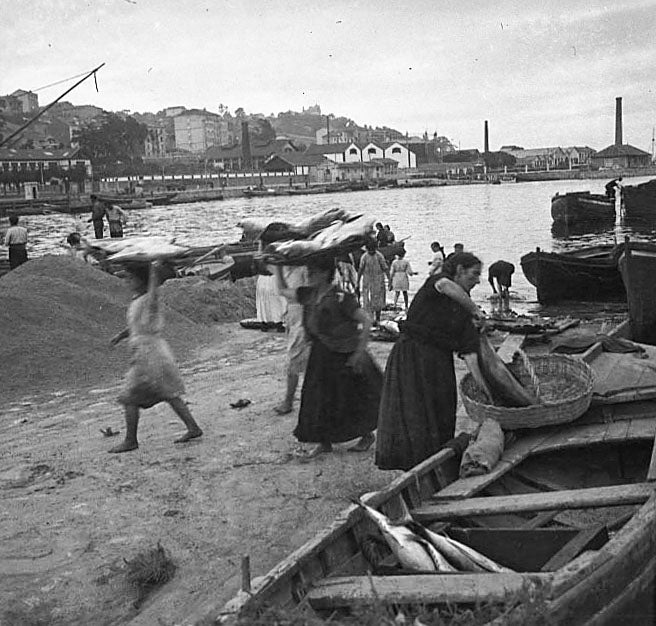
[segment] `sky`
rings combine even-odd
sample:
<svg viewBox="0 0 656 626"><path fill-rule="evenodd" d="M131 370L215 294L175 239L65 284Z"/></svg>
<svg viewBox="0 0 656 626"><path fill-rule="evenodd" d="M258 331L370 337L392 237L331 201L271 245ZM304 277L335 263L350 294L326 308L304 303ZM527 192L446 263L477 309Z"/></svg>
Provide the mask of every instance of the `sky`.
<svg viewBox="0 0 656 626"><path fill-rule="evenodd" d="M508 144L530 147L587 145L598 150L614 143L616 97L622 97L624 142L651 152L656 111L656 0L331 0L327 2L277 0L0 0L0 95L20 89L36 91L41 106L58 98L75 80L48 86L106 63L97 74L97 89L91 78L63 98L77 105L92 104L111 111L154 112L177 105L217 112L220 105L266 115L320 104L322 113L348 117L361 125L388 126L411 135L442 134L462 148L483 148L484 120L488 120L491 151Z"/></svg>

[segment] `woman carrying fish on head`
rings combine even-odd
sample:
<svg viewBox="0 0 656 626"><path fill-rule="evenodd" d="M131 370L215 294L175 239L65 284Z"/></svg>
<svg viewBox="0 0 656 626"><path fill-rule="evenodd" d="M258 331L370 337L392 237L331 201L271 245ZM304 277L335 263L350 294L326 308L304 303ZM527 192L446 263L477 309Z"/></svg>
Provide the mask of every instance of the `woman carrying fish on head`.
<svg viewBox="0 0 656 626"><path fill-rule="evenodd" d="M382 384L382 373L366 349L371 321L352 294L343 292L333 282L335 271L335 260L331 257L318 260L308 267L309 286L289 290L280 266L275 267L279 291L289 299L299 302L304 308L304 325L311 344L311 349L303 383L298 423L293 433L300 442L318 444L307 456L312 457L332 451L332 444L360 438L349 450L354 451L365 451L373 444Z"/></svg>
<svg viewBox="0 0 656 626"><path fill-rule="evenodd" d="M158 302L157 289L161 281L161 263L154 260L149 267L141 264L133 266L129 271L135 296L127 311L127 328L112 338L109 344L114 345L128 337L132 351L131 366L127 374L125 387L119 396L119 402L125 406L126 436L122 443L108 451L112 453L122 453L138 448L137 431L141 408L149 408L160 402L167 402L186 426L188 430L173 443L183 443L203 435L202 431L192 416L187 405L180 396L184 393L184 386L178 369L168 345L161 335L164 321Z"/></svg>
<svg viewBox="0 0 656 626"><path fill-rule="evenodd" d="M473 320L482 317L482 313L468 295L470 290L480 282L481 261L471 253L463 252L454 255L445 262L441 271L427 279L414 298L407 313L407 320L401 325L401 335L388 357L379 414L376 454L376 465L381 469L410 469L436 452L443 444L454 436L457 404L457 390L453 359L454 351L462 355L468 368L477 380L482 380L477 359L479 335Z"/></svg>

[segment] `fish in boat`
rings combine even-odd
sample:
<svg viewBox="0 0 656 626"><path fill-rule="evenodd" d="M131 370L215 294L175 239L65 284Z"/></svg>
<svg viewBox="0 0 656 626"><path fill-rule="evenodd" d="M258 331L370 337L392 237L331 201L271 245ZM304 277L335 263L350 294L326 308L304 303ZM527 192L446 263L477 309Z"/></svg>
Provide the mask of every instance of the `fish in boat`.
<svg viewBox="0 0 656 626"><path fill-rule="evenodd" d="M370 519L375 523L402 567L417 571L435 571L452 572L456 571L436 548L433 544L413 532L405 524L393 524L387 516L358 500L357 504L362 508Z"/></svg>
<svg viewBox="0 0 656 626"><path fill-rule="evenodd" d="M505 450L500 462L486 475L460 479L458 448L450 445L398 477L380 491L361 497L363 504L389 518L399 510L401 500L408 503L413 520L423 525L439 524L440 532L514 571L447 573L437 571L397 574L375 570L362 552L362 541L370 533L371 517L360 504L347 507L328 528L316 534L298 548L223 607L217 606L211 613L212 619L228 624L240 617L257 614L265 606L284 610L291 616L296 614L335 619L364 604L386 605L395 609L413 606L452 612L482 604L499 613L496 623L531 623L525 618L537 609L557 626L629 624L655 623L656 607L653 591L656 578L656 452L654 448L656 399L593 407L575 422L521 433ZM588 350L582 358L592 364L604 354L600 348ZM197 618L208 616L205 609Z"/></svg>

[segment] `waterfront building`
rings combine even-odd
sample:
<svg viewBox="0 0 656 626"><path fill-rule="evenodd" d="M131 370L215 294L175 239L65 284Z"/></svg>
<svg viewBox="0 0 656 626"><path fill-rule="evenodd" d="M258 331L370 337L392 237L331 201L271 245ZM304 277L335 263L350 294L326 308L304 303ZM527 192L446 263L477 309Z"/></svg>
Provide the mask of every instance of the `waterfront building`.
<svg viewBox="0 0 656 626"><path fill-rule="evenodd" d="M535 170L539 171L557 169L568 169L569 165L569 158L567 153L560 147L552 147L525 149L519 149L515 146L503 146L502 151L511 154L516 160L517 167L526 170Z"/></svg>
<svg viewBox="0 0 656 626"><path fill-rule="evenodd" d="M309 155L303 152L289 152L287 153L271 155L265 162L264 169L268 172L283 172L295 177L302 176L309 184L322 183L332 183L339 179L338 164L327 158L322 155Z"/></svg>
<svg viewBox="0 0 656 626"><path fill-rule="evenodd" d="M212 146L205 152L205 159L212 167L226 171L236 171L243 170L246 166L247 159L245 157L242 144L231 146ZM253 143L250 148L251 169L255 171L263 170L268 159L273 155L285 155L299 152L289 139L276 139L265 143Z"/></svg>
<svg viewBox="0 0 656 626"><path fill-rule="evenodd" d="M398 180L398 163L396 160L387 158L381 158L377 159L372 159L368 161L337 163L338 181L361 182L370 182L375 183L385 181Z"/></svg>
<svg viewBox="0 0 656 626"><path fill-rule="evenodd" d="M63 177L77 180L78 184L83 184L85 178L90 180L93 174L90 160L78 156L79 148L71 148L55 150L0 148L0 180L4 183L16 183L35 182L45 186L55 181L59 183Z"/></svg>
<svg viewBox="0 0 656 626"><path fill-rule="evenodd" d="M322 155L336 163L343 163L362 162L362 147L355 142L351 141L350 142L321 145L317 144L309 146L306 151L307 155L317 154Z"/></svg>
<svg viewBox="0 0 656 626"><path fill-rule="evenodd" d="M416 169L417 165L417 159L416 155L408 146L396 141L383 145L383 158L395 160L397 163L399 169Z"/></svg>
<svg viewBox="0 0 656 626"><path fill-rule="evenodd" d="M592 156L591 162L595 168L626 169L642 168L651 166L651 155L647 152L628 144L612 145L598 152Z"/></svg>

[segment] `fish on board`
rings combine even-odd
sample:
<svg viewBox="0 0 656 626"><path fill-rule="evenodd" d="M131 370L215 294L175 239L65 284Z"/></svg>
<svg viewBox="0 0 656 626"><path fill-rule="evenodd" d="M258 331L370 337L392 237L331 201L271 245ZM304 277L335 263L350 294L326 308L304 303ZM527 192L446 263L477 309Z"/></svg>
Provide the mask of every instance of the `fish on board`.
<svg viewBox="0 0 656 626"><path fill-rule="evenodd" d="M402 567L418 571L429 571L452 572L456 571L432 544L415 534L404 524L394 524L388 517L359 500L355 502L361 507L369 518L375 523Z"/></svg>

